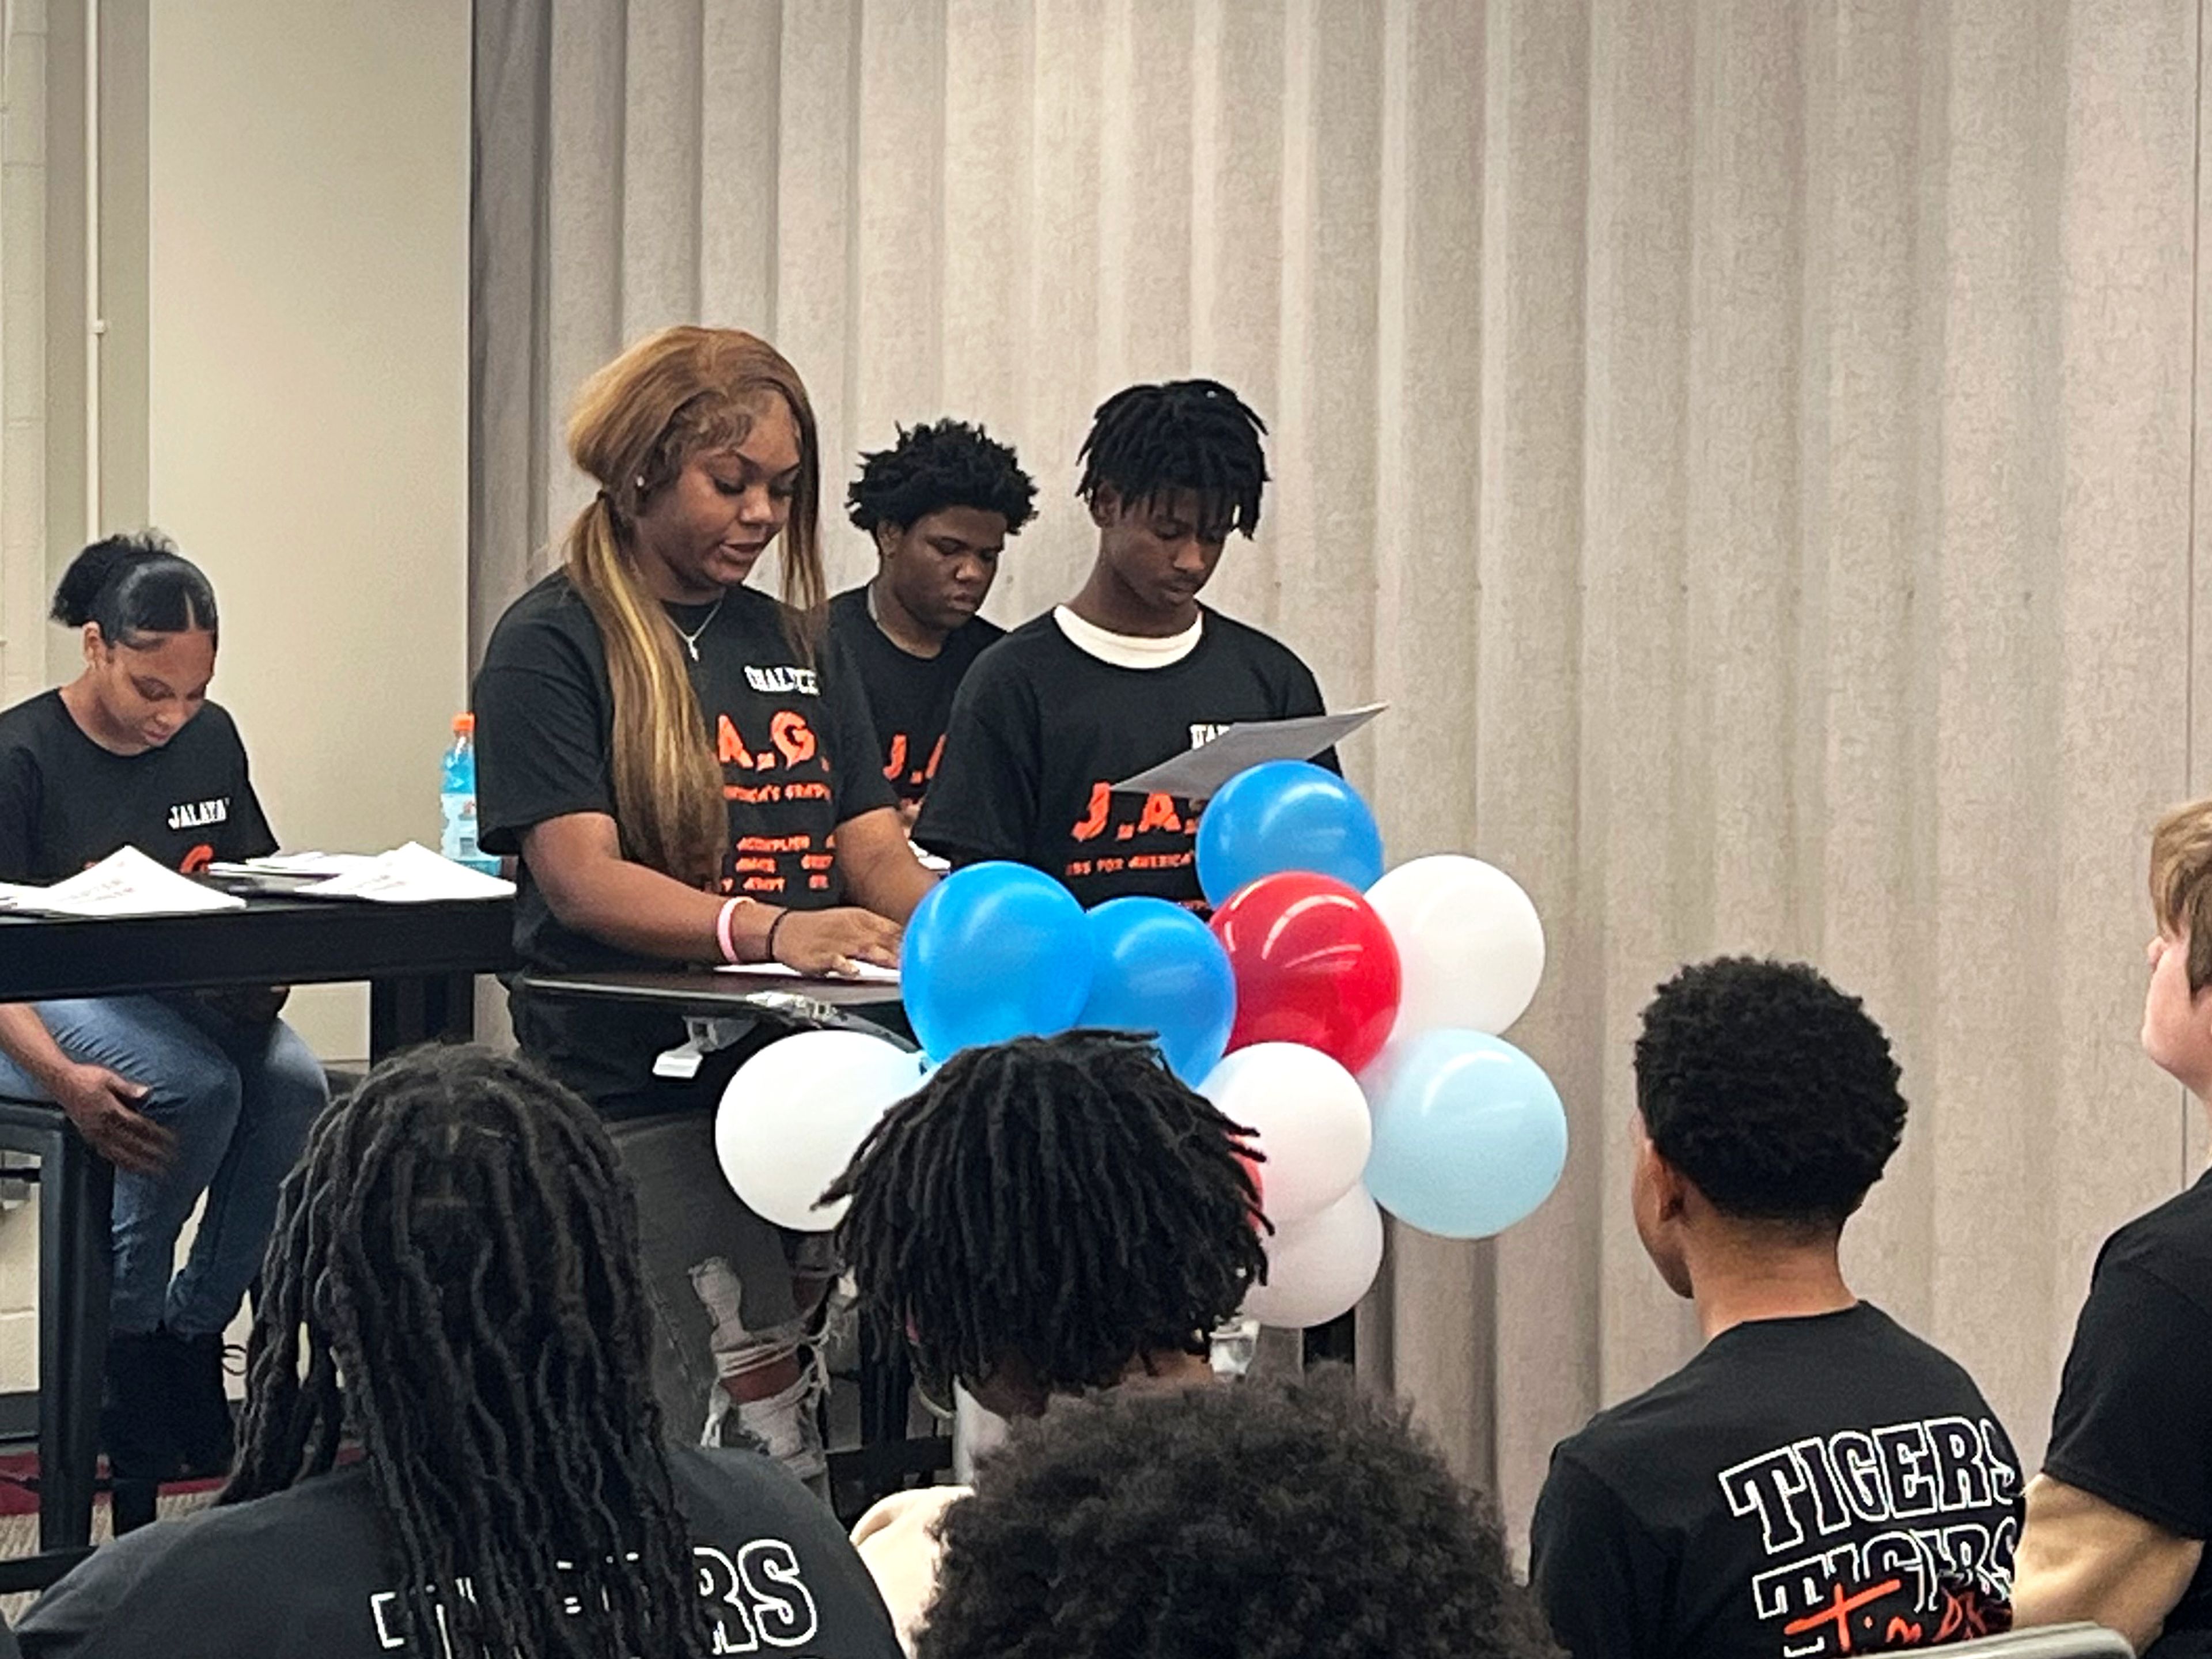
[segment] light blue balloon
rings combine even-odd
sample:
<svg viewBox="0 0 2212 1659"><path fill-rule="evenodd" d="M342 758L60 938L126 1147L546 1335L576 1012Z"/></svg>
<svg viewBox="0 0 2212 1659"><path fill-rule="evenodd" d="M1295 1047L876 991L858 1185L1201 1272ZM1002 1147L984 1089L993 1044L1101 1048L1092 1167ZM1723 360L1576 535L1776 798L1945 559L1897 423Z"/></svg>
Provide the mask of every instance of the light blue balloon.
<svg viewBox="0 0 2212 1659"><path fill-rule="evenodd" d="M916 1039L929 1059L940 1063L963 1048L1063 1031L1073 1025L1089 995L1092 979L1091 941L1081 906L1060 883L1026 866L994 860L963 868L939 883L916 908L905 932L901 965L903 1000Z"/></svg>
<svg viewBox="0 0 2212 1659"><path fill-rule="evenodd" d="M1448 1238L1480 1238L1500 1232L1531 1214L1552 1192L1563 1172L1568 1148L1568 1127L1560 1098L1547 1076L1528 1055L1501 1038L1466 1030L1440 1029L1393 1044L1366 1075L1373 1121L1373 1144L1364 1180L1378 1205L1415 1228Z"/></svg>
<svg viewBox="0 0 2212 1659"><path fill-rule="evenodd" d="M1184 908L1158 897L1132 896L1108 901L1087 913L1095 967L1090 997L1077 1022L1083 1027L1154 1033L1169 1068L1194 1089L1212 1071L1224 1054L1235 1020L1236 981L1226 952L1205 923Z"/></svg>
<svg viewBox="0 0 2212 1659"><path fill-rule="evenodd" d="M1289 870L1328 874L1363 893L1382 877L1384 869L1382 840L1371 811L1350 783L1327 769L1306 762L1271 761L1234 775L1206 805L1199 822L1195 861L1200 885L1209 903L1218 908L1240 889L1265 876Z"/></svg>

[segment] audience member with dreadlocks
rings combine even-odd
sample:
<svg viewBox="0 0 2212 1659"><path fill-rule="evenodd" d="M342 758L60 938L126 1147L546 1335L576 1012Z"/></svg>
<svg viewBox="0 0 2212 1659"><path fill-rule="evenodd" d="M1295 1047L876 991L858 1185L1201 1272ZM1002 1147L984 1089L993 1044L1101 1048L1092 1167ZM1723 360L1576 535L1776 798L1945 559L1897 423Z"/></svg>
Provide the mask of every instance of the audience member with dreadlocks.
<svg viewBox="0 0 2212 1659"><path fill-rule="evenodd" d="M1239 1128L1172 1075L1150 1042L1124 1034L1081 1031L962 1052L881 1121L825 1198L850 1198L839 1239L876 1336L909 1344L925 1387L961 1386L1001 1416L1036 1416L1052 1398L1133 1384L1175 1389L1212 1381L1206 1334L1235 1312L1264 1267L1258 1188L1240 1155ZM932 1522L963 1489L944 1487L896 1495L864 1516L854 1535L906 1636L928 1601L936 1563Z"/></svg>
<svg viewBox="0 0 2212 1659"><path fill-rule="evenodd" d="M1284 644L1199 603L1232 530L1250 538L1257 526L1267 476L1261 418L1225 386L1206 380L1131 386L1102 404L1081 453L1085 468L1078 490L1099 532L1097 554L1086 583L1071 601L1016 629L975 665L953 703L942 763L915 830L915 841L958 866L993 859L1025 862L1064 881L1086 906L1130 894L1152 894L1196 908L1202 902L1194 864L1195 810L1179 797L1114 793L1110 786L1199 744L1225 724L1319 714L1324 705L1311 671Z"/></svg>
<svg viewBox="0 0 2212 1659"><path fill-rule="evenodd" d="M849 520L873 541L879 562L874 579L830 600L830 629L861 679L881 749L883 769L911 823L933 777L954 694L977 656L1004 633L977 613L993 586L1006 542L1033 517L1035 487L1012 450L975 426L945 419L900 431L895 446L862 457L860 474L848 490Z"/></svg>
<svg viewBox="0 0 2212 1659"><path fill-rule="evenodd" d="M762 1644L828 1656L896 1654L891 1627L850 1546L804 1486L757 1453L665 1444L647 1360L648 1333L632 1191L596 1113L528 1062L461 1048L423 1050L386 1062L320 1121L283 1195L251 1346L241 1458L216 1509L104 1547L48 1592L20 1627L26 1654L86 1659L160 1651L167 1659L350 1659L398 1651L437 1659L601 1659L750 1651ZM346 1438L359 1442L359 1461L340 1462Z"/></svg>

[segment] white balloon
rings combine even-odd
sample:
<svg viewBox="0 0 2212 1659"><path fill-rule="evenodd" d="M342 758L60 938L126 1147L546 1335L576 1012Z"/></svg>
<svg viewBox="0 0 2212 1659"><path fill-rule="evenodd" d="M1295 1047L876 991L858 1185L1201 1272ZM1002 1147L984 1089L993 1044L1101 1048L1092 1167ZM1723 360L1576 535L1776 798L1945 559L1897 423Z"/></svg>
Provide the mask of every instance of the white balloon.
<svg viewBox="0 0 2212 1659"><path fill-rule="evenodd" d="M803 1030L770 1044L747 1060L732 1078L720 1103L715 1127L715 1151L724 1177L744 1205L775 1224L805 1231L830 1231L842 1220L847 1203L817 1207L819 1194L845 1169L870 1130L890 1108L921 1086L926 1060L882 1039L850 1030Z"/></svg>
<svg viewBox="0 0 2212 1659"><path fill-rule="evenodd" d="M1458 854L1436 854L1412 860L1387 872L1365 895L1385 924L1399 950L1402 991L1392 1041L1439 1029L1470 1030L1490 1035L1501 1035L1525 1012L1542 977L1546 951L1542 924L1527 892L1507 873L1481 860Z"/></svg>
<svg viewBox="0 0 2212 1659"><path fill-rule="evenodd" d="M1372 1285L1382 1260L1384 1234L1381 1211L1363 1187L1355 1186L1321 1213L1279 1229L1266 1243L1270 1272L1267 1283L1249 1291L1243 1311L1269 1327L1297 1329L1325 1323L1353 1308Z"/></svg>
<svg viewBox="0 0 2212 1659"><path fill-rule="evenodd" d="M1248 1047L1225 1056L1199 1091L1233 1122L1255 1132L1255 1144L1266 1158L1259 1168L1263 1211L1278 1226L1316 1216L1357 1184L1369 1157L1372 1130L1368 1104L1358 1080L1335 1060L1313 1048L1284 1042Z"/></svg>

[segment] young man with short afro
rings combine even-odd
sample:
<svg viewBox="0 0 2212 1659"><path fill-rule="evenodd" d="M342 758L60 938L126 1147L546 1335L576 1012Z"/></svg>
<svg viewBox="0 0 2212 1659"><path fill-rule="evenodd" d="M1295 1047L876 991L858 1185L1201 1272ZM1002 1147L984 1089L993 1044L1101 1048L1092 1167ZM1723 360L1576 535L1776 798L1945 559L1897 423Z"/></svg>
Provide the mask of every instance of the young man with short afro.
<svg viewBox="0 0 2212 1659"><path fill-rule="evenodd" d="M830 604L830 631L861 681L881 750L879 763L910 825L938 769L947 720L957 690L977 657L1004 632L978 614L994 583L1005 544L1033 517L1035 487L1012 449L973 424L943 419L899 431L891 447L865 455L848 496L849 521L873 542L879 564L870 582L836 595Z"/></svg>
<svg viewBox="0 0 2212 1659"><path fill-rule="evenodd" d="M1860 1005L1808 967L1732 957L1683 969L1646 1008L1634 1058L1638 1101L1632 1210L1641 1243L1669 1288L1694 1303L1706 1346L1674 1376L1601 1415L1557 1449L1533 1525L1533 1580L1559 1640L1577 1659L1812 1659L1957 1641L2007 1628L2021 1510L2020 1466L2008 1437L1977 1386L1958 1364L1851 1292L1838 1266L1839 1236L1899 1144L1907 1111L1887 1037Z"/></svg>

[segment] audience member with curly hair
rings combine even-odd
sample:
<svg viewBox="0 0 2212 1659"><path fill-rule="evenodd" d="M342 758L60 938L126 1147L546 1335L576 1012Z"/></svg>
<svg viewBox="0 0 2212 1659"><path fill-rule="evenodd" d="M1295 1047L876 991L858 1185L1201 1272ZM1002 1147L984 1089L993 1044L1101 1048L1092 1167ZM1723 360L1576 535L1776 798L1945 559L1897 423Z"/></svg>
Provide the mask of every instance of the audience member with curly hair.
<svg viewBox="0 0 2212 1659"><path fill-rule="evenodd" d="M971 664L1003 631L977 614L993 585L1006 542L1033 517L1035 487L1011 447L991 439L981 427L945 419L900 430L892 447L861 456L860 471L848 491L849 520L874 543L879 566L870 582L837 595L830 605L830 629L863 684L881 750L880 763L910 823L937 769L952 699Z"/></svg>
<svg viewBox="0 0 2212 1659"><path fill-rule="evenodd" d="M1239 1128L1169 1072L1152 1043L1118 1032L1077 1031L961 1052L880 1121L825 1198L851 1200L838 1239L877 1336L910 1346L926 1389L962 1384L986 1407L1006 1417L1036 1416L1055 1397L1133 1384L1160 1390L1212 1383L1207 1333L1234 1314L1264 1268L1259 1194L1238 1151ZM931 1592L937 1553L930 1526L961 1487L894 1494L865 1516L853 1535L906 1635Z"/></svg>
<svg viewBox="0 0 2212 1659"><path fill-rule="evenodd" d="M1907 1112L1887 1036L1860 1005L1808 967L1731 957L1685 969L1657 992L1634 1052L1638 1107L1632 1204L1638 1237L1668 1286L1694 1303L1706 1346L1674 1376L1605 1413L1557 1449L1533 1525L1534 1582L1560 1642L1578 1659L1772 1659L1775 1654L1866 1652L1959 1640L2007 1627L2021 1506L2019 1462L1996 1415L1965 1370L1850 1291L1838 1261L1841 1233L1899 1144Z"/></svg>
<svg viewBox="0 0 2212 1659"><path fill-rule="evenodd" d="M1361 1395L1340 1370L1286 1386L1261 1383L1166 1395L1121 1392L1059 1404L983 1462L973 1498L946 1512L939 1592L918 1638L920 1659L1538 1659L1552 1651L1538 1613L1510 1572L1496 1519L1410 1428L1401 1408Z"/></svg>

